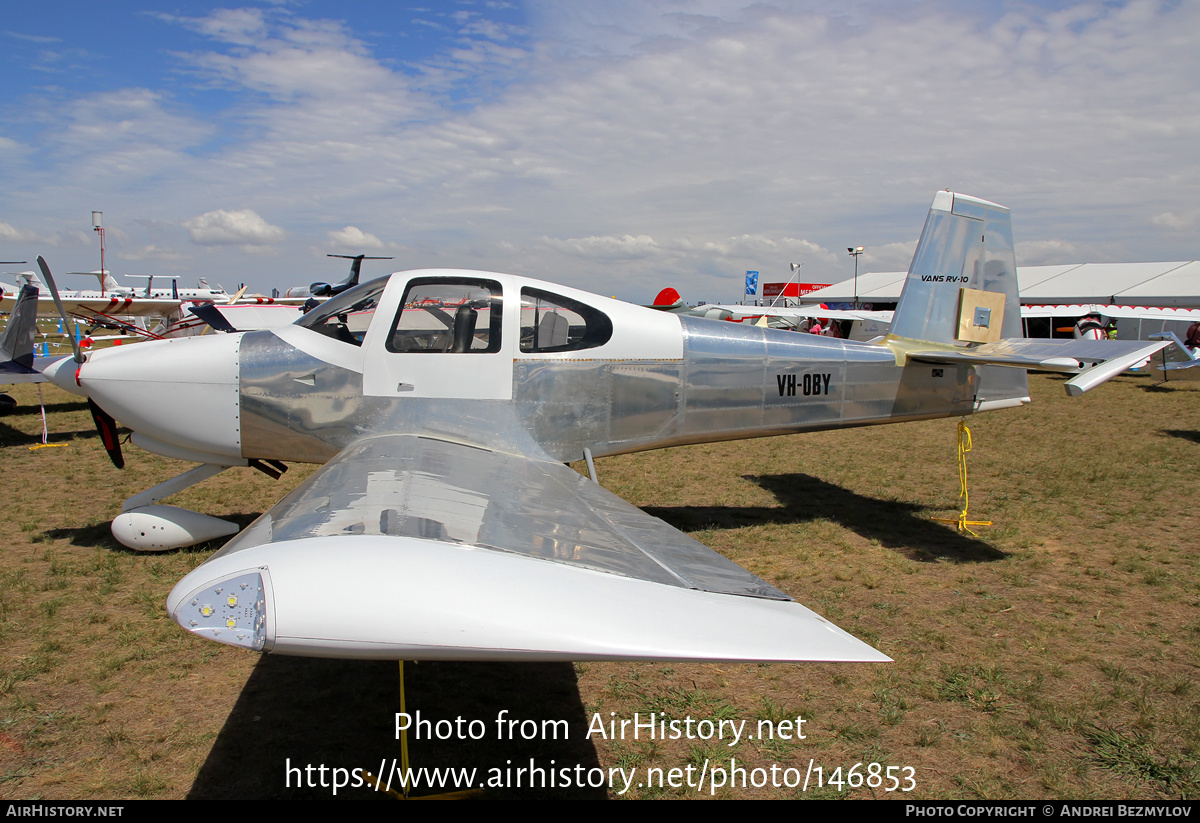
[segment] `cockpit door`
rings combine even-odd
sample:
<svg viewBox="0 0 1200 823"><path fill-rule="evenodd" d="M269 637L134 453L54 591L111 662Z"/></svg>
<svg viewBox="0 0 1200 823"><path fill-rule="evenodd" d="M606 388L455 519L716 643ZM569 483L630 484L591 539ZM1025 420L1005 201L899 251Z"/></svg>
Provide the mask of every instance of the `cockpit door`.
<svg viewBox="0 0 1200 823"><path fill-rule="evenodd" d="M506 322L506 302L502 281L485 273L467 272L414 272L406 281L395 276L367 336L363 385L366 396L401 396L419 398L508 400L512 397L513 361L510 322Z"/></svg>

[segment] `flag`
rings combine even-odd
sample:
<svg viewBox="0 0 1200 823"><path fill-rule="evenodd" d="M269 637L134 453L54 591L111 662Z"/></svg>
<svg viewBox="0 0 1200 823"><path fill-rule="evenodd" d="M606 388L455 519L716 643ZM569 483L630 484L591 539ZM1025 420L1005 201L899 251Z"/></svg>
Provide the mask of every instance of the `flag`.
<svg viewBox="0 0 1200 823"><path fill-rule="evenodd" d="M759 273L758 271L746 271L746 282L745 295L757 295L757 289Z"/></svg>

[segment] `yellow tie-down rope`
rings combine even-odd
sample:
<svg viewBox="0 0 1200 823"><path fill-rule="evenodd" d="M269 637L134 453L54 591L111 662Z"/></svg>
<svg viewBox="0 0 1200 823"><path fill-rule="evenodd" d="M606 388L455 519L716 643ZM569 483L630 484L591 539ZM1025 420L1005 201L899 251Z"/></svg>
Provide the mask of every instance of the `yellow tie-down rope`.
<svg viewBox="0 0 1200 823"><path fill-rule="evenodd" d="M955 523L959 532L965 532L974 536L979 536L968 526L993 526L993 521L968 521L969 494L968 490L966 454L972 450L971 433L963 418L958 422L958 464L960 483L960 499L962 503L962 509L956 520L952 520L944 518L933 518L942 522Z"/></svg>
<svg viewBox="0 0 1200 823"><path fill-rule="evenodd" d="M400 732L401 748L401 791L398 792L390 788L390 778L385 789L382 779L364 770L364 774L373 784L373 788L377 791L384 791L399 799L409 799L409 787L406 779L410 773L410 767L407 744L407 732L403 728ZM404 660L399 660L399 683L400 713L406 714L406 703L404 677Z"/></svg>
<svg viewBox="0 0 1200 823"><path fill-rule="evenodd" d="M386 785L382 779L365 770L361 773L370 781L369 787L377 791L383 791L398 799L407 800L443 800L464 799L483 794L482 789L470 789L412 798L409 791L414 787L408 786L408 777L411 772L407 742L407 732L404 728L400 732L401 748L401 787L399 792L390 787L390 779ZM404 680L404 660L399 660L399 686L400 710L402 714L407 714Z"/></svg>
<svg viewBox="0 0 1200 823"><path fill-rule="evenodd" d="M40 444L29 447L30 451L48 447L64 447L68 445L67 443L48 443L48 432L44 407L44 402L41 385L39 382L37 386L39 397L39 404L41 413L42 431Z"/></svg>

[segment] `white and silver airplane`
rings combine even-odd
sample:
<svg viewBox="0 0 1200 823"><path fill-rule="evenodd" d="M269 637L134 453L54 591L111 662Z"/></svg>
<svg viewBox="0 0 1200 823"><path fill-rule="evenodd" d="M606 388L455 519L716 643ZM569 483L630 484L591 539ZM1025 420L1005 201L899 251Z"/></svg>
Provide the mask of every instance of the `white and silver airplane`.
<svg viewBox="0 0 1200 823"><path fill-rule="evenodd" d="M165 316L184 302L210 302L225 303L231 299L222 287L210 288L204 283L193 289L178 289L175 277L170 277L172 284L170 288L152 288L153 279L162 275L129 275L133 277L148 279L144 289L119 285L113 276L106 272L75 272L71 274L87 274L100 278L101 288L61 291L58 296L70 314L83 317L104 316L134 317ZM0 284L0 310L8 310L19 289L7 284ZM40 281L36 273L30 271L14 273L20 285L32 285L47 293L45 284ZM56 308L51 298L47 296L39 299L39 316L56 316Z"/></svg>
<svg viewBox="0 0 1200 823"><path fill-rule="evenodd" d="M231 296L220 286L211 289L203 278L196 288L178 288L175 276L153 275L128 275L137 278L147 278L147 286L138 289L119 285L109 272L72 272L98 276L102 289L69 290L58 293L59 303L55 303L37 274L31 271L15 273L19 283L39 288L45 296L37 298L38 317L59 316L58 305L62 305L67 314L96 328L104 328L126 333L85 338L84 347L97 342L107 344L200 334L209 328L208 324L190 312L191 307L216 306L217 317L226 312L243 329L266 329L291 322L298 315L304 299L245 294L245 287ZM9 311L15 303L19 289L0 282L0 311ZM154 287L154 278L171 280L170 288ZM146 322L158 318L157 326Z"/></svg>
<svg viewBox="0 0 1200 823"><path fill-rule="evenodd" d="M1166 344L1022 340L1009 209L975 198L940 191L934 198L887 340L869 344L670 314L511 274L438 269L397 273L351 288L285 328L148 343L96 352L47 370L56 385L88 396L108 445L119 453L113 417L132 429L134 445L202 465L127 501L112 530L124 544L141 549L169 549L237 530L235 525L156 502L227 467L313 461L324 466L173 587L167 611L185 629L210 640L283 654L384 659L882 661L889 659L681 532L622 501L595 482L592 458L675 445L963 415L1029 403L1025 367L1077 373L1065 386L1072 396L1085 392ZM586 459L591 480L564 464Z"/></svg>

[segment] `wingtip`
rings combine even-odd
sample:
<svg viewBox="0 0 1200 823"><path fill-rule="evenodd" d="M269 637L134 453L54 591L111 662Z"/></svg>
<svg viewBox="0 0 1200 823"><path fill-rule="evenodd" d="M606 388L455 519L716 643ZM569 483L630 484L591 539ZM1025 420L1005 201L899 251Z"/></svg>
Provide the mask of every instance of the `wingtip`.
<svg viewBox="0 0 1200 823"><path fill-rule="evenodd" d="M798 603L699 591L578 568L552 562L425 539L375 535L301 538L218 554L176 585L169 603L172 610L196 591L219 587L224 580L270 569L266 603L268 646L274 653L308 656L396 659L557 660L620 660L698 662L888 662L892 659ZM392 580L407 581L407 597L397 600ZM330 599L329 592L354 592L352 597Z"/></svg>

